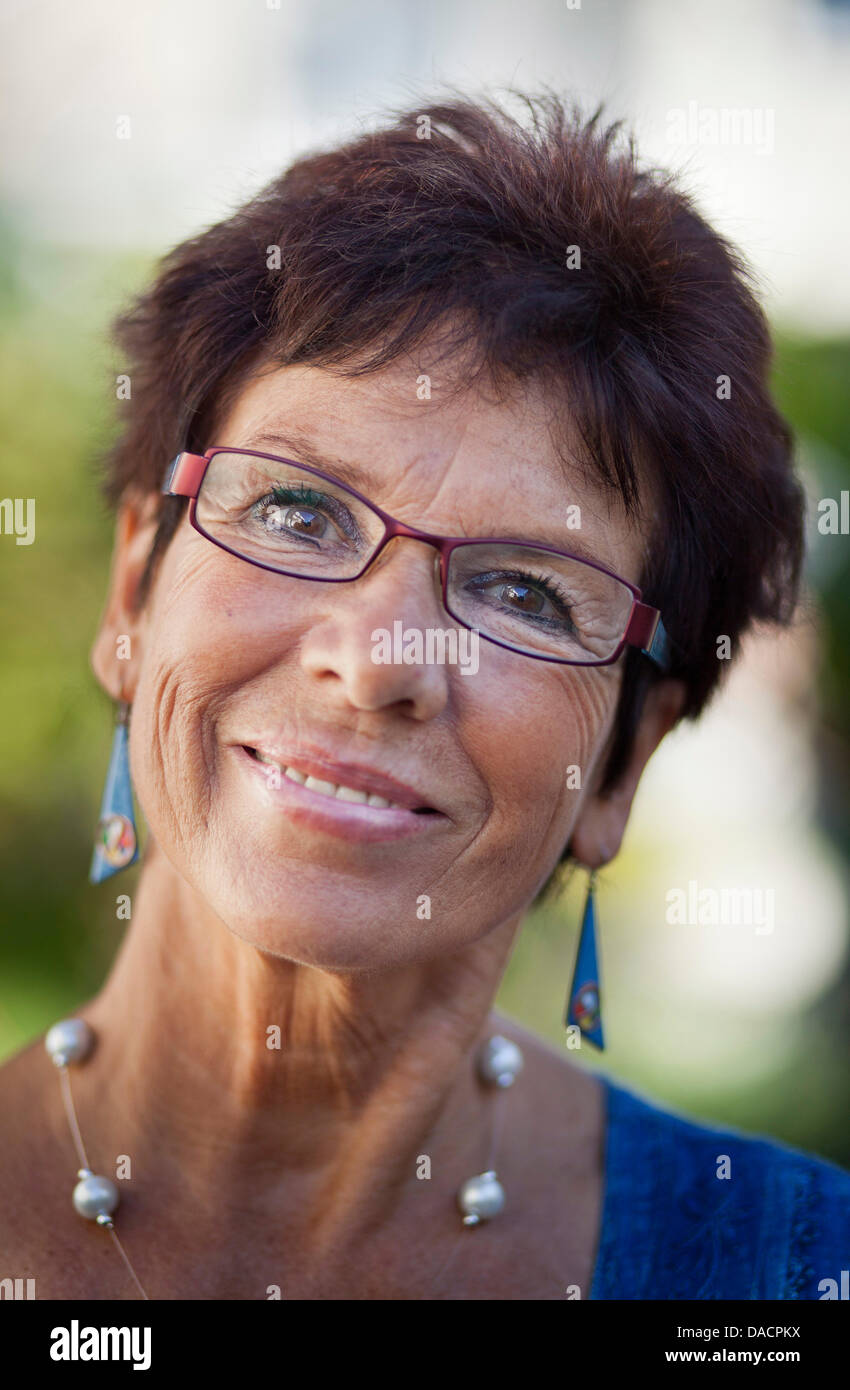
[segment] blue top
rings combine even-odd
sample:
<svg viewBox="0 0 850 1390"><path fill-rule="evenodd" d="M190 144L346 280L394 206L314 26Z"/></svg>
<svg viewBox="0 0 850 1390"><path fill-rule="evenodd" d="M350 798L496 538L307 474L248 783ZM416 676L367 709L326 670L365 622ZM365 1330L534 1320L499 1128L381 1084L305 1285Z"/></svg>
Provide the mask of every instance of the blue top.
<svg viewBox="0 0 850 1390"><path fill-rule="evenodd" d="M590 1293L590 1299L665 1300L798 1300L850 1296L850 1259L850 1173L827 1161L789 1147L779 1141L703 1124L662 1108L598 1073L607 1095L605 1186L599 1248ZM818 1287L822 1280L835 1280L835 1286Z"/></svg>

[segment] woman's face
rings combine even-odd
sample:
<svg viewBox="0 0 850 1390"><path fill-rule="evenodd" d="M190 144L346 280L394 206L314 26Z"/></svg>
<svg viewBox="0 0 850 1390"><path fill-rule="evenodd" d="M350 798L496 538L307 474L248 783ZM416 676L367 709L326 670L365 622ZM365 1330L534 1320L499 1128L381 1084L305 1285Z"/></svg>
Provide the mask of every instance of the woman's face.
<svg viewBox="0 0 850 1390"><path fill-rule="evenodd" d="M588 670L534 660L481 640L477 673L464 675L459 665L376 664L374 629L449 629L455 626L441 606L433 548L407 538L392 541L369 573L349 584L308 582L255 568L203 539L184 518L161 564L135 636L131 762L134 784L150 830L167 857L232 931L265 951L330 969L391 968L461 948L522 911L553 868L570 836L612 728L623 663ZM530 537L569 550L568 507L580 505L581 540L602 563L636 583L643 543L619 509L558 457L549 433L546 401L534 388L499 404L475 390L441 401L438 376L429 401L417 399L417 370L398 363L376 374L348 380L311 367L286 367L251 381L211 442L299 457L270 438L298 432L331 474L339 463L356 488L396 518L444 535ZM430 814L339 801L298 784L246 751L250 747L284 765L352 764L401 783ZM323 781L346 783L332 766Z"/></svg>

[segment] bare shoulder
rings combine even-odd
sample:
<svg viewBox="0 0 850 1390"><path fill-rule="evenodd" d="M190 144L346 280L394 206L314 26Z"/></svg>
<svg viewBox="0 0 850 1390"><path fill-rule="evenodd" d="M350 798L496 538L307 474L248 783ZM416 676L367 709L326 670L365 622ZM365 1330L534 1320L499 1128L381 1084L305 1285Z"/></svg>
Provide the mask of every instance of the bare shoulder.
<svg viewBox="0 0 850 1390"><path fill-rule="evenodd" d="M4 1117L0 1138L0 1248L5 1268L0 1271L0 1277L37 1279L52 1251L51 1228L61 1208L68 1204L75 1177L75 1156L68 1134L57 1076L40 1037L0 1065L0 1113Z"/></svg>
<svg viewBox="0 0 850 1390"><path fill-rule="evenodd" d="M581 1297L589 1297L599 1243L604 1197L604 1163L606 1110L604 1086L593 1072L573 1062L564 1052L505 1016L494 1014L492 1018L500 1033L522 1049L524 1064L520 1076L507 1094L504 1131L497 1167L509 1193L510 1211L503 1224L507 1243L505 1289L496 1296L538 1299L563 1299L567 1290L581 1289ZM516 1268L522 1268L521 1295L517 1291Z"/></svg>
<svg viewBox="0 0 850 1390"><path fill-rule="evenodd" d="M548 1173L559 1191L566 1183L573 1192L579 1192L595 1207L599 1203L604 1168L606 1105L603 1083L592 1071L576 1064L558 1048L503 1015L493 1014L500 1033L518 1044L523 1054L523 1070L510 1094L510 1130L521 1139L521 1153L516 1160L534 1171Z"/></svg>
<svg viewBox="0 0 850 1390"><path fill-rule="evenodd" d="M542 1098L546 1101L545 1109L553 1126L565 1125L572 1136L586 1131L598 1138L603 1138L605 1101L603 1086L593 1072L574 1063L565 1052L506 1016L494 1013L492 1017L502 1035L514 1041L522 1050L524 1062L522 1074L517 1086L533 1094L535 1109Z"/></svg>
<svg viewBox="0 0 850 1390"><path fill-rule="evenodd" d="M5 1165L19 1154L23 1145L33 1137L33 1125L44 1132L44 1107L49 1091L58 1089L54 1068L44 1049L43 1039L39 1038L21 1049L0 1065L0 1110L5 1118L0 1143L0 1161Z"/></svg>

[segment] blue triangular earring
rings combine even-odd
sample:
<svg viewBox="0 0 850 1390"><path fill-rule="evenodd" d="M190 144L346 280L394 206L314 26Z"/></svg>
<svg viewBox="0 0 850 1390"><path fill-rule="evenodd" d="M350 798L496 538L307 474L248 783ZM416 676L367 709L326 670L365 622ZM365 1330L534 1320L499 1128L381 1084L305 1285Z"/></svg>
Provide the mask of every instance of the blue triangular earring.
<svg viewBox="0 0 850 1390"><path fill-rule="evenodd" d="M578 1026L582 1034L600 1050L604 1049L601 1015L600 980L597 951L594 891L597 871L591 870L587 896L583 916L575 965L570 989L565 1024Z"/></svg>
<svg viewBox="0 0 850 1390"><path fill-rule="evenodd" d="M96 833L94 850L89 873L89 881L95 885L132 864L138 857L138 843L134 814L128 748L129 703L122 700L118 703L115 731Z"/></svg>

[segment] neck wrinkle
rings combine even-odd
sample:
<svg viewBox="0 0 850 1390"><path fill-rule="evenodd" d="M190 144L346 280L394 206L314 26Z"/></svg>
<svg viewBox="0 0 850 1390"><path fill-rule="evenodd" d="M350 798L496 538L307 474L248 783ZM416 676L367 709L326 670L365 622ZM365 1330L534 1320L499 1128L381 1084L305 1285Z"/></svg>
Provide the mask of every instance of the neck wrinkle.
<svg viewBox="0 0 850 1390"><path fill-rule="evenodd" d="M480 941L448 958L386 972L345 977L271 956L232 933L159 852L145 861L130 925L104 989L81 1012L99 1038L94 1054L74 1079L84 1137L103 1156L100 1171L108 1172L112 1154L129 1154L138 1173L154 1173L167 1185L189 1184L183 1200L247 1215L266 1204L289 1205L296 1199L314 1241L323 1246L354 1220L362 1228L381 1221L415 1177L416 1158L425 1152L439 1171L456 1172L458 1183L485 1164L493 1095L476 1080L473 1063L475 1047L495 1030L490 1008L521 918L501 924ZM272 1025L280 1029L280 1049L266 1045Z"/></svg>

